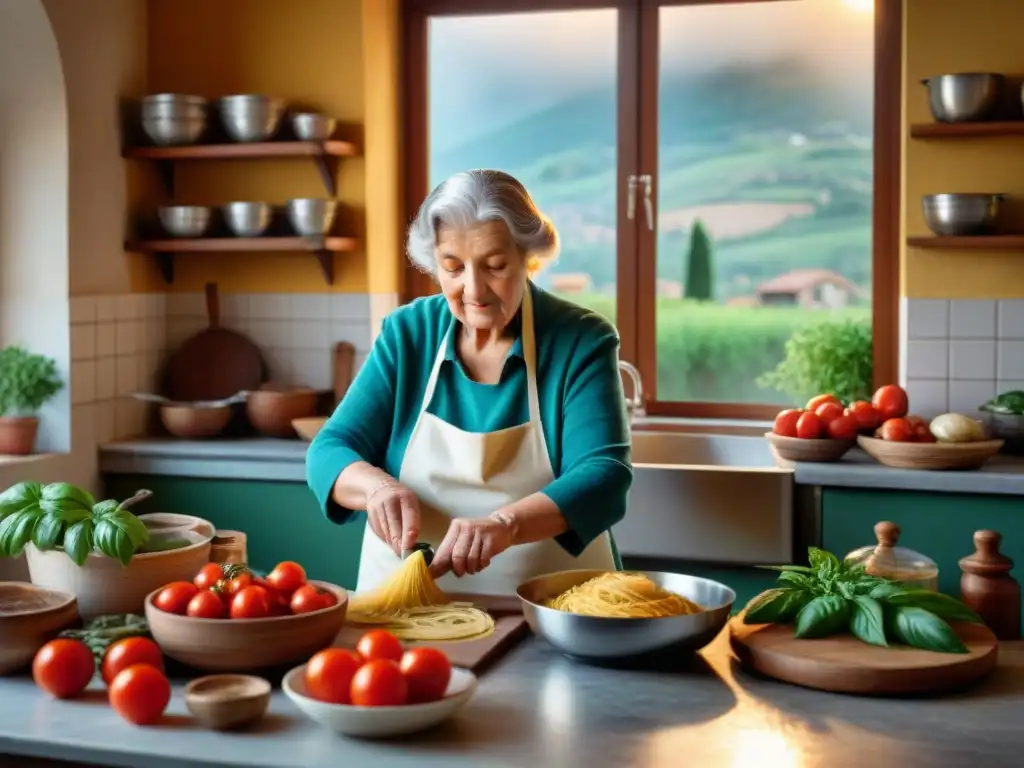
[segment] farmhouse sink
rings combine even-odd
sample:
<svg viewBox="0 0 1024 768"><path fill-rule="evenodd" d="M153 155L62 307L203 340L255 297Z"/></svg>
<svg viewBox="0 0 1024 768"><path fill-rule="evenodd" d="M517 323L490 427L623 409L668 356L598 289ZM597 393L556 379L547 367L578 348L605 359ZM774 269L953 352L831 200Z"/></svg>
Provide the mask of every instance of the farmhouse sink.
<svg viewBox="0 0 1024 768"><path fill-rule="evenodd" d="M760 437L688 434L651 431L633 431L634 476L625 519L613 529L621 555L730 564L776 564L793 562L793 471L776 467L766 441Z"/></svg>

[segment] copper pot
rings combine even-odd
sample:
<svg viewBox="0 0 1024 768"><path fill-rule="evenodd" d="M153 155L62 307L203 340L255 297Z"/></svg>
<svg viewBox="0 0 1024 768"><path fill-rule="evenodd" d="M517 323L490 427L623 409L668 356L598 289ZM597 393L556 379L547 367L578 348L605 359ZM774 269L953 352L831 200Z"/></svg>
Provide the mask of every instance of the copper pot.
<svg viewBox="0 0 1024 768"><path fill-rule="evenodd" d="M296 437L296 432L292 424L293 420L316 415L318 395L316 390L308 388L297 388L286 390L263 389L249 393L246 402L246 411L249 422L259 432L268 436L284 438Z"/></svg>

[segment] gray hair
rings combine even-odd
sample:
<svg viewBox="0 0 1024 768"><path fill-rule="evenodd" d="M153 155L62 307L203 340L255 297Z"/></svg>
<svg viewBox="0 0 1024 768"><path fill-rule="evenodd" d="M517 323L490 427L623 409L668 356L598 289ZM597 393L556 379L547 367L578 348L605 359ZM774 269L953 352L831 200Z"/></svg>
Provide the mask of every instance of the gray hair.
<svg viewBox="0 0 1024 768"><path fill-rule="evenodd" d="M500 220L506 224L513 240L534 270L547 266L556 258L559 250L559 236L551 220L541 212L524 186L509 174L495 170L471 170L454 174L435 188L425 199L409 229L406 250L409 258L416 267L430 274L436 273L435 247L438 230L443 226L463 230L479 224Z"/></svg>

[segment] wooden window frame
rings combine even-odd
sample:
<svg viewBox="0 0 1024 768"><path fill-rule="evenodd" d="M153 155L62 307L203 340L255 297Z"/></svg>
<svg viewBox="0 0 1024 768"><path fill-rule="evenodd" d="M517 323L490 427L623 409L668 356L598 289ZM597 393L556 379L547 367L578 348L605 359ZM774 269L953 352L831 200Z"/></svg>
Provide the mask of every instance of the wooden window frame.
<svg viewBox="0 0 1024 768"><path fill-rule="evenodd" d="M657 397L655 287L657 230L648 230L626 216L625 180L631 174L651 173L654 183L653 196L657 200L658 104L658 12L662 6L763 2L775 0L402 0L402 91L404 202L403 233L428 191L428 18L432 16L613 8L619 11L617 142L617 324L621 340L621 358L635 363L644 380L646 408L650 415L702 419L770 419L780 410L778 405L757 404L659 401ZM875 386L895 382L898 370L899 228L901 189L902 98L902 0L875 0L874 128L872 258L872 324ZM408 301L437 291L434 280L403 259L402 301Z"/></svg>

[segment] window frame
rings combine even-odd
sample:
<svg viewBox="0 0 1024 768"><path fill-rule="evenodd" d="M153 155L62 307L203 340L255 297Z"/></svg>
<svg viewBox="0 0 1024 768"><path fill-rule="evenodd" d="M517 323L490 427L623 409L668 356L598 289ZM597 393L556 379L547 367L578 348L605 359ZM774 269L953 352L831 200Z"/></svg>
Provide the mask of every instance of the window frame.
<svg viewBox="0 0 1024 768"><path fill-rule="evenodd" d="M665 6L787 1L783 0L401 0L402 60L402 99L403 233L428 191L428 18L432 16L614 8L619 14L617 109L617 238L616 321L621 341L620 357L635 364L643 378L645 407L648 415L700 419L749 420L773 418L780 406L768 404L662 401L657 398L656 321L655 287L657 230L640 226L640 216L630 221L626 214L626 181L630 175L649 173L653 176L653 196L657 200L658 140L658 13ZM872 268L872 325L875 386L896 382L898 370L898 332L902 123L902 0L875 0ZM438 291L434 281L399 255L403 263L400 295L403 303Z"/></svg>

